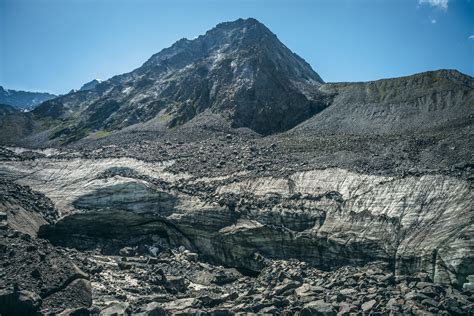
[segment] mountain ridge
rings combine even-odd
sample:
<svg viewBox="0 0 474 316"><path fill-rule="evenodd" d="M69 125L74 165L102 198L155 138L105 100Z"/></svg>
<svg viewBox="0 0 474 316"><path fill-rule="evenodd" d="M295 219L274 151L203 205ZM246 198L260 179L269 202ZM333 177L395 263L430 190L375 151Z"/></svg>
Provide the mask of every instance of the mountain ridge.
<svg viewBox="0 0 474 316"><path fill-rule="evenodd" d="M140 67L129 73L116 76L99 84L86 94L82 91L67 95L45 104L34 112L40 116L45 115L63 120L74 118L77 121L54 132L53 139L60 135L67 143L86 136L92 130L115 130L149 120L159 115L167 122L167 127L175 127L183 124L208 108L230 120L234 127L248 127L263 134L267 134L288 129L327 106L324 101L307 93L314 85L323 84L322 80L310 66L281 43L264 25L253 19L248 19L220 24L195 40L181 40L154 55ZM261 107L265 103L273 105Z"/></svg>
<svg viewBox="0 0 474 316"><path fill-rule="evenodd" d="M460 93L472 94L473 79L455 70L441 70L421 73L403 77L364 82L325 83L319 75L300 57L287 48L266 26L253 18L221 23L212 29L192 40L182 39L152 56L136 69L101 82L93 80L90 88L64 95L44 103L32 112L32 134L19 137L25 139L24 144L39 143L48 146L70 144L82 139L93 137L97 133L104 135L147 127L148 131L164 132L183 126L197 117L209 113L220 116L233 128L248 128L262 135L305 130L312 133L361 133L357 128L345 128L340 124L352 124L350 117L356 108L350 105L336 106L339 102L363 103L369 112L383 111L392 102L409 102L415 94L419 97L430 98L426 91L438 96L443 104L452 99L439 93L449 87ZM375 127L393 134L403 131L389 118ZM401 92L398 97L401 101L391 98L392 93L379 90L384 85L395 85ZM471 111L467 101L461 98L457 104ZM364 94L363 87L375 87L376 93ZM407 82L419 82L420 87L418 93ZM379 96L377 102L366 104L373 95ZM339 117L336 121L325 119L328 114ZM453 110L450 117L455 119L458 111ZM428 123L427 129L434 128L436 124ZM416 119L418 109L410 115ZM433 81L431 77L440 78L439 82ZM40 141L34 134L43 135ZM361 121L366 121L367 117L360 116Z"/></svg>
<svg viewBox="0 0 474 316"><path fill-rule="evenodd" d="M382 134L394 134L433 130L454 123L457 127L462 121L469 126L474 116L474 78L454 70L440 70L420 73L409 76L365 82L347 83L333 83L322 85L321 90L336 95L330 107L295 127L290 132L334 134L370 134L376 132Z"/></svg>
<svg viewBox="0 0 474 316"><path fill-rule="evenodd" d="M45 92L34 92L18 90L6 89L0 85L0 103L10 105L18 109L23 110L31 110L38 105L43 102L57 97L57 95L52 94Z"/></svg>

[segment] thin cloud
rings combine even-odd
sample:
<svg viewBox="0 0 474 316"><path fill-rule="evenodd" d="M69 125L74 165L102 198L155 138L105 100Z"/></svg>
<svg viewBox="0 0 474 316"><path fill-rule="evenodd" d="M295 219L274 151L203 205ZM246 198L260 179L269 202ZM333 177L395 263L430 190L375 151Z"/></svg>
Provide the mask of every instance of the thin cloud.
<svg viewBox="0 0 474 316"><path fill-rule="evenodd" d="M470 35L468 38L468 39L473 40L474 40L474 35Z"/></svg>
<svg viewBox="0 0 474 316"><path fill-rule="evenodd" d="M431 22L432 24L436 24L437 22L437 20L436 19L432 19Z"/></svg>
<svg viewBox="0 0 474 316"><path fill-rule="evenodd" d="M443 10L447 10L448 8L448 4L449 0L419 0L419 4L421 5L423 4L427 4L433 7L435 7Z"/></svg>

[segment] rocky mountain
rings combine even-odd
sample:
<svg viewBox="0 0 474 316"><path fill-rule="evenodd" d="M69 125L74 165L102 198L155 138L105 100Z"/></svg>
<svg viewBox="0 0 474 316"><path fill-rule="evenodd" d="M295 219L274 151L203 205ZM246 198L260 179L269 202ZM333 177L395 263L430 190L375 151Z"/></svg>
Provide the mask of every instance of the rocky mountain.
<svg viewBox="0 0 474 316"><path fill-rule="evenodd" d="M297 132L302 131L314 133L336 134L387 134L417 132L432 130L439 130L451 126L458 128L462 126L471 126L474 118L474 78L453 70L441 70L417 74L411 76L363 83L344 83L326 84L321 86L320 90L335 96L331 106L319 114L304 122L293 130Z"/></svg>
<svg viewBox="0 0 474 316"><path fill-rule="evenodd" d="M0 104L4 104L13 106L21 110L31 110L41 103L45 101L50 100L57 97L56 95L48 93L33 92L19 91L14 90L6 89L0 86Z"/></svg>
<svg viewBox="0 0 474 316"><path fill-rule="evenodd" d="M9 145L0 147L0 266L0 315L24 314L103 315L233 314L238 313L314 315L385 314L419 315L423 314L470 315L474 305L474 217L472 209L474 79L455 70L442 70L364 83L325 83L301 58L292 53L265 26L253 19L223 23L194 40L182 40L154 55L138 69L96 84L94 88L68 94L43 103L27 114L8 106L0 107L0 143Z"/></svg>
<svg viewBox="0 0 474 316"><path fill-rule="evenodd" d="M15 107L10 105L4 104L0 104L0 116L2 116L8 114L14 113L18 111L20 111Z"/></svg>
<svg viewBox="0 0 474 316"><path fill-rule="evenodd" d="M158 130L162 127L169 128L181 125L207 110L222 116L234 127L246 127L262 134L269 134L289 129L325 108L328 101L313 88L321 84L322 80L305 61L285 47L264 25L253 19L239 20L233 22L223 23L194 40L183 39L153 56L138 69L97 84L94 89L72 93L47 102L33 112L40 120L53 119L57 121L48 132L49 139L69 143L87 136L96 131L114 131L136 124L153 120Z"/></svg>
<svg viewBox="0 0 474 316"><path fill-rule="evenodd" d="M95 89L96 86L102 82L102 80L98 79L93 79L92 81L88 82L81 86L82 87L78 90L80 91L84 91L91 90Z"/></svg>

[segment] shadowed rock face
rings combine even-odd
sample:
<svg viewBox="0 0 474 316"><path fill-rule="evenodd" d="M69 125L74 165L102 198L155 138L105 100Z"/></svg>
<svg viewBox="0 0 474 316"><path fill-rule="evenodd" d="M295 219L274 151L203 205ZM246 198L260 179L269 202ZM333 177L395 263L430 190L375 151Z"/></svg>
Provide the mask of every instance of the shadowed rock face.
<svg viewBox="0 0 474 316"><path fill-rule="evenodd" d="M135 182L128 183L120 184L104 187L99 189L95 192L82 196L73 203L74 207L78 209L119 209L137 213L149 212L151 210L156 213L165 216L173 209L177 198L165 192L158 192L148 187L144 184Z"/></svg>

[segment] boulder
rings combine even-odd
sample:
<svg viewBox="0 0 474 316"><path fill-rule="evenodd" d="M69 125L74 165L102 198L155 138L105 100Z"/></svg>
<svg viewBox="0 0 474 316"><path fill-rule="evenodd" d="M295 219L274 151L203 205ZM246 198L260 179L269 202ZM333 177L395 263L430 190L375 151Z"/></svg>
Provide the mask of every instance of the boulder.
<svg viewBox="0 0 474 316"><path fill-rule="evenodd" d="M127 311L129 307L129 304L124 302L110 302L106 307L102 309L99 315L102 316L127 316L129 313Z"/></svg>

